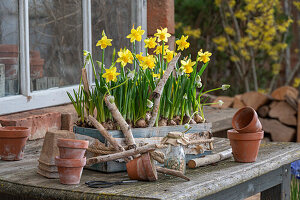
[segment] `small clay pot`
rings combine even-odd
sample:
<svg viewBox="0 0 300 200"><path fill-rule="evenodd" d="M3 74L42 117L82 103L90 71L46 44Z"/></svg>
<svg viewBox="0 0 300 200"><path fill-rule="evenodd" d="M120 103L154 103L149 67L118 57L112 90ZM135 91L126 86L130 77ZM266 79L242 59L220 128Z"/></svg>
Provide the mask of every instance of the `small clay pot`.
<svg viewBox="0 0 300 200"><path fill-rule="evenodd" d="M232 149L233 154L235 161L244 163L255 162L258 154L260 143L264 136L264 131L257 132L253 133L247 133L241 134L236 131L236 130L232 129L227 131L227 136L230 141L230 142Z"/></svg>
<svg viewBox="0 0 300 200"><path fill-rule="evenodd" d="M258 132L262 130L262 126L258 118L258 116L256 112L252 107L248 106L238 110L233 117L232 122L232 127L237 131L240 133L253 133Z"/></svg>
<svg viewBox="0 0 300 200"><path fill-rule="evenodd" d="M57 138L57 145L59 148L60 158L65 159L80 159L84 157L85 152L88 147L89 142L84 140L80 140L70 139L59 138L58 140Z"/></svg>
<svg viewBox="0 0 300 200"><path fill-rule="evenodd" d="M15 160L19 160L23 159L24 155L24 150L26 143L27 140L30 134L30 129L26 127L16 127L10 126L12 127L6 126L8 127L0 127L0 152L1 160L6 160L10 161Z"/></svg>
<svg viewBox="0 0 300 200"><path fill-rule="evenodd" d="M58 157L55 158L56 167L57 165L60 181L60 183L65 184L79 184L80 182L82 172L84 167L86 163L86 157L84 157L80 159L62 159Z"/></svg>
<svg viewBox="0 0 300 200"><path fill-rule="evenodd" d="M130 179L135 180L141 180L154 181L158 179L156 168L153 160L149 153L148 152L141 155L141 156L132 160L127 163L126 164L127 172Z"/></svg>

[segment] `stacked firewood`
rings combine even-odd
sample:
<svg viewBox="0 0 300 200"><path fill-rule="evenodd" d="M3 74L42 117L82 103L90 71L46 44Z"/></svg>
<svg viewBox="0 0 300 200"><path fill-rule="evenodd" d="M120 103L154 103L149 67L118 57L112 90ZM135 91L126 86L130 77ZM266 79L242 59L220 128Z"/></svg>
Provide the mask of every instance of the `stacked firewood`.
<svg viewBox="0 0 300 200"><path fill-rule="evenodd" d="M279 88L278 88L271 93L271 95L268 95L253 91L238 95L234 97L227 97L221 96L217 97L214 101L215 102L222 100L224 103L221 108L228 108L230 107L239 109L245 106L250 106L254 108L257 112L259 116L265 132L265 137L271 138L271 141L276 141L289 142L293 141L300 140L300 105L299 94L298 90L292 87L288 86L284 86ZM298 128L298 135L297 133Z"/></svg>

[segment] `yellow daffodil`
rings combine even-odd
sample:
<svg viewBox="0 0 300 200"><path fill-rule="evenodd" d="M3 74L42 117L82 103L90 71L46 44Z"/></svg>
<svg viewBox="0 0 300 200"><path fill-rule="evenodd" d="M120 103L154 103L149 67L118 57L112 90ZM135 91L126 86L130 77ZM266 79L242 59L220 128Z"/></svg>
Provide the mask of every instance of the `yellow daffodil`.
<svg viewBox="0 0 300 200"><path fill-rule="evenodd" d="M190 45L190 43L186 41L188 38L188 36L181 36L181 39L176 41L176 43L178 46L177 50L179 50L183 51L183 50L188 48Z"/></svg>
<svg viewBox="0 0 300 200"><path fill-rule="evenodd" d="M168 63L173 59L173 57L177 55L178 54L173 51L167 50L166 50L166 55L164 57Z"/></svg>
<svg viewBox="0 0 300 200"><path fill-rule="evenodd" d="M112 46L111 42L112 40L113 39L108 39L104 32L103 31L103 35L101 39L101 40L98 41L96 45L97 46L101 46L101 49L104 49L108 46Z"/></svg>
<svg viewBox="0 0 300 200"><path fill-rule="evenodd" d="M128 63L132 64L133 62L133 56L131 52L129 51L131 50L125 49L120 49L120 51L118 53L119 58L118 58L116 62L121 62L121 66L124 67L128 64L126 63Z"/></svg>
<svg viewBox="0 0 300 200"><path fill-rule="evenodd" d="M144 40L145 44L145 48L155 48L157 44L156 42L156 38L154 37L150 38L148 38Z"/></svg>
<svg viewBox="0 0 300 200"><path fill-rule="evenodd" d="M159 73L158 74L152 73L153 77L156 78L160 78L161 73L161 69L159 69ZM163 75L165 72L165 70L163 70Z"/></svg>
<svg viewBox="0 0 300 200"><path fill-rule="evenodd" d="M136 54L136 58L141 62L143 61L144 57L143 55L142 57L143 52L140 52L140 54Z"/></svg>
<svg viewBox="0 0 300 200"><path fill-rule="evenodd" d="M154 51L154 53L158 54L162 54L162 46L157 46L157 47ZM162 55L166 55L166 51L167 51L169 46L167 45L165 45L164 48L164 54Z"/></svg>
<svg viewBox="0 0 300 200"><path fill-rule="evenodd" d="M106 79L106 82L114 81L115 83L117 80L117 76L121 73L116 72L117 68L115 67L113 67L109 69L105 69L106 72L101 76Z"/></svg>
<svg viewBox="0 0 300 200"><path fill-rule="evenodd" d="M147 68L154 69L155 65L155 59L153 55L147 55L149 56L144 57L143 61L140 63L140 67L141 66L143 70L146 70Z"/></svg>
<svg viewBox="0 0 300 200"><path fill-rule="evenodd" d="M202 50L202 48L198 53L198 60L197 61L201 62L206 63L211 60L210 59L209 57L213 54L207 51L203 53Z"/></svg>
<svg viewBox="0 0 300 200"><path fill-rule="evenodd" d="M188 74L192 72L193 72L193 67L196 63L197 62L192 62L191 59L186 60L188 61L182 60L181 59L181 63L183 67L183 71Z"/></svg>
<svg viewBox="0 0 300 200"><path fill-rule="evenodd" d="M135 41L141 41L142 37L142 35L143 35L145 31L143 30L141 30L141 26L138 26L137 29L134 29L134 25L132 29L131 28L131 33L126 37L129 38L130 38L130 42L133 43Z"/></svg>
<svg viewBox="0 0 300 200"><path fill-rule="evenodd" d="M298 88L300 85L300 78L296 77L294 80L293 85L293 87Z"/></svg>
<svg viewBox="0 0 300 200"><path fill-rule="evenodd" d="M154 34L154 37L155 35L158 39L158 42L162 41L167 42L168 42L168 37L169 37L172 35L167 32L168 30L169 29L165 28L160 30L158 29L157 28L157 33Z"/></svg>

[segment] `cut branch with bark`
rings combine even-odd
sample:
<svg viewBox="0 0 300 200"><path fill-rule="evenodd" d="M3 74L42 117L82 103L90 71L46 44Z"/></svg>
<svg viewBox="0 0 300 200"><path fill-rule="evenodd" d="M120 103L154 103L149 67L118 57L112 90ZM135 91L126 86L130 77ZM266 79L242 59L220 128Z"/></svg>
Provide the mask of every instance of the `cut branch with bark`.
<svg viewBox="0 0 300 200"><path fill-rule="evenodd" d="M171 175L182 178L188 181L189 181L191 180L180 171L175 170L171 169L164 168L162 167L156 166L156 168L157 172L165 174Z"/></svg>
<svg viewBox="0 0 300 200"><path fill-rule="evenodd" d="M130 127L125 120L115 104L111 99L113 99L113 97L109 95L106 95L104 99L106 104L106 105L110 111L113 117L116 121L120 127L125 137L126 144L128 145L129 149L136 148L136 144Z"/></svg>
<svg viewBox="0 0 300 200"><path fill-rule="evenodd" d="M150 151L154 151L155 149L167 147L166 145L149 144L141 147L139 147L125 151L112 154L100 156L94 157L87 159L87 165L89 165L101 162L105 162L114 160L128 157L133 156L139 154L145 153Z"/></svg>
<svg viewBox="0 0 300 200"><path fill-rule="evenodd" d="M182 53L178 53L171 61L168 65L168 66L164 74L163 75L162 80L161 78L157 86L153 92L152 96L154 100L154 104L152 113L152 117L150 119L149 123L149 127L153 127L157 118L160 103L161 95L163 91L163 89L169 77L173 71L179 58L181 54Z"/></svg>

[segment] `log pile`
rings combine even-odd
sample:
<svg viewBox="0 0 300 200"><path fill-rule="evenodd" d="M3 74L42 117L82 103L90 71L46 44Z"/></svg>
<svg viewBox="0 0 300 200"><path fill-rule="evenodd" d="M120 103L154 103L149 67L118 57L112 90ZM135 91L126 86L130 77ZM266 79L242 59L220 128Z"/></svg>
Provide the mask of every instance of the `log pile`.
<svg viewBox="0 0 300 200"><path fill-rule="evenodd" d="M257 112L259 116L265 132L265 137L270 137L271 141L291 142L298 140L300 143L300 107L299 93L298 90L292 87L288 86L284 86L275 90L269 95L268 95L253 91L242 94L237 95L234 97L217 97L214 102L221 100L225 102L221 108L227 108L231 107L234 108L239 109L245 106L250 106L254 108Z"/></svg>

